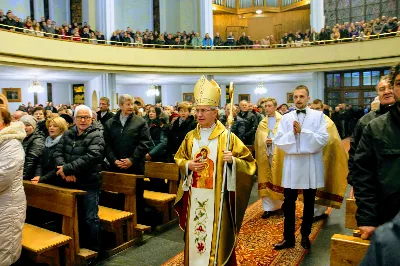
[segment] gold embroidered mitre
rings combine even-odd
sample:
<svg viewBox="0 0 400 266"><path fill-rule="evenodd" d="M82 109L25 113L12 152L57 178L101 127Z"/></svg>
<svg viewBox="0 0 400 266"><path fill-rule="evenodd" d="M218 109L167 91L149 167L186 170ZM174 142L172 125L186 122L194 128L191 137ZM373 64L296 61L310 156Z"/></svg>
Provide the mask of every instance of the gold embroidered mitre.
<svg viewBox="0 0 400 266"><path fill-rule="evenodd" d="M206 77L203 75L198 81L195 86L194 89L194 96L196 105L202 105L219 106L220 97L221 93L221 90L219 86L214 80L208 81Z"/></svg>

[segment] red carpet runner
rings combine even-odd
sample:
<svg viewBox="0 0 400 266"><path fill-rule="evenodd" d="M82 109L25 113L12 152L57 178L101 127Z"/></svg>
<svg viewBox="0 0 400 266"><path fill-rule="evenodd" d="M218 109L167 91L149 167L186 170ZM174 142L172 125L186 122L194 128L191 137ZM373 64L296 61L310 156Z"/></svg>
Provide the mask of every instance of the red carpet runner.
<svg viewBox="0 0 400 266"><path fill-rule="evenodd" d="M236 254L238 265L245 266L257 266L276 265L295 266L299 265L307 251L302 248L300 244L301 236L300 231L301 219L303 207L302 202L297 202L296 213L296 244L295 248L279 251L275 251L272 245L278 242L282 239L283 231L283 214L277 215L264 220L261 216L263 212L261 199L256 202L247 208L242 227L239 235L238 244L236 248ZM162 265L164 266L179 266L183 265L183 258L184 256L183 251ZM312 224L312 231L309 237L312 243L318 234L323 225L325 220L321 220ZM343 143L347 152L349 149L349 139L344 139Z"/></svg>
<svg viewBox="0 0 400 266"><path fill-rule="evenodd" d="M292 249L288 249L281 251L275 251L272 245L280 241L283 233L283 214L277 215L264 220L261 216L263 212L261 199L247 208L239 237L238 244L236 248L236 253L238 265L245 266L287 265L298 265L301 261L307 251L300 246L300 241L301 237L300 232L301 219L303 207L301 202L298 202L296 210L296 247ZM162 265L164 266L179 266L183 265L183 251ZM310 240L313 241L316 237L323 225L324 219L313 224Z"/></svg>

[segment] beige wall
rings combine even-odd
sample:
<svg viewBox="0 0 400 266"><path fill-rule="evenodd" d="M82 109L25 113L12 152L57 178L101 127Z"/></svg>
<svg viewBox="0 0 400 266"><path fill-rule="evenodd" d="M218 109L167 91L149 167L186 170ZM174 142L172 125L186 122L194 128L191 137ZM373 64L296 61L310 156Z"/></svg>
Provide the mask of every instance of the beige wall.
<svg viewBox="0 0 400 266"><path fill-rule="evenodd" d="M388 66L396 64L400 61L398 50L400 46L400 37L341 44L317 45L309 47L265 49L226 49L203 50L197 49L153 49L121 47L64 41L15 33L0 30L0 64L7 65L17 65L22 66L79 70L107 71L113 73L117 72L154 73L194 73L198 74L231 73L245 74L250 73L275 73L328 71L340 69L340 70L369 67ZM31 47L38 47L36 50Z"/></svg>
<svg viewBox="0 0 400 266"><path fill-rule="evenodd" d="M253 40L260 40L266 36L272 34L280 38L286 32L290 30L294 32L298 30L304 31L310 28L310 9L299 10L276 13L270 13L266 14L262 17L249 17L242 18L238 15L214 15L214 32L219 32L224 39L226 38L226 29L230 26L243 26L246 28L241 28L237 27L233 28L234 36L237 38L241 32L246 31L247 35L251 36Z"/></svg>

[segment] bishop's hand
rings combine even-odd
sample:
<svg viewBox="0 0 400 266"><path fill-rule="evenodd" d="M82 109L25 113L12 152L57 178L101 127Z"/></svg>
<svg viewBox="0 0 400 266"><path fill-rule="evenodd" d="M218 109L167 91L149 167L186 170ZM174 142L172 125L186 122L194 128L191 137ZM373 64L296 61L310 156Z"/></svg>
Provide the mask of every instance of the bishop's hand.
<svg viewBox="0 0 400 266"><path fill-rule="evenodd" d="M231 151L223 151L224 155L223 153L223 160L224 162L233 163L233 156Z"/></svg>
<svg viewBox="0 0 400 266"><path fill-rule="evenodd" d="M200 162L201 158L202 157L198 157L193 160L189 161L188 165L188 169L192 171L198 172L204 169L204 164Z"/></svg>

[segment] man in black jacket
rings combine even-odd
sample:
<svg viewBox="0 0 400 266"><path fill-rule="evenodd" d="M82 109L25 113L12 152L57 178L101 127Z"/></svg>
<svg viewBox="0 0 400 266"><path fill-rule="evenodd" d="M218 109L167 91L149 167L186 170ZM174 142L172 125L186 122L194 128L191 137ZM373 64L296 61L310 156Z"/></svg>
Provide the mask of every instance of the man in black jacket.
<svg viewBox="0 0 400 266"><path fill-rule="evenodd" d="M237 108L235 105L233 108L233 116L234 120L231 128L231 132L233 132L240 140L245 139L246 130L245 126L246 126L244 119L241 118L237 116ZM220 116L220 121L223 125L227 126L227 123L228 117L230 113L230 103L225 104L225 115Z"/></svg>
<svg viewBox="0 0 400 266"><path fill-rule="evenodd" d="M101 97L100 99L99 108L101 110L97 112L97 117L99 122L100 121L103 126L109 119L115 116L116 115L109 110L110 104L110 100L106 97Z"/></svg>
<svg viewBox="0 0 400 266"><path fill-rule="evenodd" d="M120 109L115 116L107 121L104 125L104 137L106 144L105 154L107 159L111 166L110 171L134 174L144 174L145 156L150 150L154 146L147 123L143 118L134 114L134 100L129 94L124 94L119 97L119 105ZM137 179L137 216L139 221L143 221L144 217L144 204L143 194L144 192L142 179Z"/></svg>
<svg viewBox="0 0 400 266"><path fill-rule="evenodd" d="M244 100L242 100L239 104L240 111L237 116L245 120L246 130L245 138L241 139L245 145L253 145L255 134L258 126L258 122L256 117L252 112L248 111L248 102Z"/></svg>
<svg viewBox="0 0 400 266"><path fill-rule="evenodd" d="M400 63L392 69L389 75L396 103L390 107L387 113L373 120L365 127L354 157L353 176L352 180L356 202L358 207L356 217L358 225L362 234L361 238L365 239L369 238L378 226L393 219L400 209L400 144L399 140L400 132Z"/></svg>
<svg viewBox="0 0 400 266"><path fill-rule="evenodd" d="M78 198L78 205L79 217L82 221L78 224L84 227L80 232L86 235L80 238L87 242L82 245L92 250L99 251L100 247L100 223L98 215L98 210L99 196L101 184L101 164L103 160L104 148L105 144L101 130L92 123L92 112L90 108L84 105L80 105L75 110L75 116L76 126L64 133L56 147L54 153L54 159L57 170L56 174L71 184L71 187L87 191L87 194Z"/></svg>
<svg viewBox="0 0 400 266"><path fill-rule="evenodd" d="M353 166L354 158L357 148L363 132L368 123L374 119L384 114L388 111L390 105L394 105L395 101L393 93L393 89L387 76L381 78L381 79L377 86L377 90L380 103L380 107L378 110L372 111L362 117L357 123L354 130L350 140L349 160L348 161L349 173L347 178L348 184L352 185Z"/></svg>

